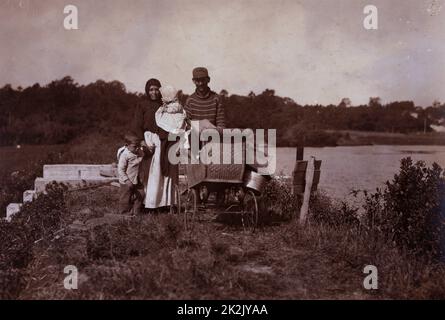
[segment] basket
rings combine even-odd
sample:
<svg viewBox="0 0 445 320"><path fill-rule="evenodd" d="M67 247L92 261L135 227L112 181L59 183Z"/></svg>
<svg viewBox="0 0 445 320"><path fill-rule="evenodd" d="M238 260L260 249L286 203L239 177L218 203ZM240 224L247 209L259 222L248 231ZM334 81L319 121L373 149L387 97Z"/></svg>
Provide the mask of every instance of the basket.
<svg viewBox="0 0 445 320"><path fill-rule="evenodd" d="M235 183L242 183L243 181L245 165L241 164L211 164L207 165L201 164L192 164L186 166L186 172L187 176L188 186L191 187L203 182Z"/></svg>
<svg viewBox="0 0 445 320"><path fill-rule="evenodd" d="M220 143L216 148L220 148L220 164L201 164L203 163L185 165L185 169L187 177L188 186L191 187L203 182L235 183L242 183L243 181L245 169L245 157L243 156L243 160L241 164L223 164L223 152L227 150L227 144ZM231 145L232 155L232 163L234 162L234 155L233 144ZM243 155L245 155L245 146L243 143ZM225 144L226 148L223 148Z"/></svg>

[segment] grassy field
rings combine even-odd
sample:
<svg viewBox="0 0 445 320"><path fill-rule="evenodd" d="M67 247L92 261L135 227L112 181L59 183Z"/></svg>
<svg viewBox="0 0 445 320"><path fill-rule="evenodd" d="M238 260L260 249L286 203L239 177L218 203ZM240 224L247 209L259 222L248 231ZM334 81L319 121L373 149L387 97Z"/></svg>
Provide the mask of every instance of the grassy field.
<svg viewBox="0 0 445 320"><path fill-rule="evenodd" d="M64 145L24 145L19 148L15 147L0 147L0 175L9 174L15 171L26 170L34 164L46 160L49 154L53 153L61 157L64 150Z"/></svg>
<svg viewBox="0 0 445 320"><path fill-rule="evenodd" d="M130 217L116 215L117 201L117 188L110 186L91 191L79 191L66 194L61 225L49 236L38 239L33 246L32 255L25 267L19 271L10 269L8 276L20 274L20 280L15 281L20 289L8 294L3 293L3 297L23 299L410 299L445 298L445 269L443 265L427 264L420 260L409 258L380 238L354 232L348 227L332 228L314 224L301 228L292 220L263 227L253 234L244 230L239 226L216 222L214 213L203 213L191 232L184 230L181 216L164 214ZM369 264L377 265L379 272L379 290L366 290L363 286L363 268ZM66 290L63 285L66 275L63 271L66 265L75 265L79 271L79 290ZM322 205L327 210L331 210L330 206Z"/></svg>

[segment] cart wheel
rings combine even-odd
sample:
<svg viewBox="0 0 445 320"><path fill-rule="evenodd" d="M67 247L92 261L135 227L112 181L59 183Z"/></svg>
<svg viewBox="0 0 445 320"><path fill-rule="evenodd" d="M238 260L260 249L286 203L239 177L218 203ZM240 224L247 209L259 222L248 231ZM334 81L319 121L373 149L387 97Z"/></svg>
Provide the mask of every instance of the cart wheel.
<svg viewBox="0 0 445 320"><path fill-rule="evenodd" d="M257 226L258 222L258 205L256 197L254 193L250 190L245 193L243 198L242 215L242 220L243 228L252 232L254 232Z"/></svg>
<svg viewBox="0 0 445 320"><path fill-rule="evenodd" d="M197 193L196 189L189 189L186 194L186 198L183 205L184 207L184 225L186 230L188 230L192 229L197 212Z"/></svg>

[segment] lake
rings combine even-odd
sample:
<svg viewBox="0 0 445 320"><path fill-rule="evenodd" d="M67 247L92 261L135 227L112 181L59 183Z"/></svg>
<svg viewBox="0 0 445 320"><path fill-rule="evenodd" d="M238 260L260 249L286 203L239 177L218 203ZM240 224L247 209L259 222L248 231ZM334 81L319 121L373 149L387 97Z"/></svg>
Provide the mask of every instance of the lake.
<svg viewBox="0 0 445 320"><path fill-rule="evenodd" d="M350 202L357 201L349 194L352 189L374 191L378 187L384 186L384 182L393 178L394 174L399 172L401 158L410 156L414 161L423 160L429 166L436 161L443 169L445 165L445 146L379 145L371 146L331 147L315 148L305 147L304 157L306 161L311 155L322 160L319 188L332 197L342 199L347 198ZM0 170L11 172L25 168L28 163L43 159L51 151L59 151L64 148L61 144L57 146L22 146L21 150L13 147L0 147ZM296 148L277 148L277 173L282 173L286 175L291 175L295 164Z"/></svg>
<svg viewBox="0 0 445 320"><path fill-rule="evenodd" d="M304 160L308 160L311 155L322 161L319 188L332 197L342 199L346 198L353 202L353 197L348 194L353 189L357 189L373 191L378 187L382 187L387 180L392 180L394 175L399 172L401 158L410 157L415 161L422 160L429 166L434 162L438 163L442 168L445 168L445 146L372 145L374 146L331 147L315 148L305 148L304 153ZM281 172L286 175L291 175L294 167L296 156L296 148L277 148L277 173Z"/></svg>

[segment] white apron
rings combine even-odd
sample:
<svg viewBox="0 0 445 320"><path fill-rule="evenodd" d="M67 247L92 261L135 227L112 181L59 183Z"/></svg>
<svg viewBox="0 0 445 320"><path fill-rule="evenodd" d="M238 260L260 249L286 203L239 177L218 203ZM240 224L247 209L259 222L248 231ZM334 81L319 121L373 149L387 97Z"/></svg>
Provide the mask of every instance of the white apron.
<svg viewBox="0 0 445 320"><path fill-rule="evenodd" d="M147 186L145 191L146 195L144 203L146 208L154 209L160 207L173 205L177 203L175 189L178 182L178 171L177 166L170 167L169 176L165 177L162 175L161 168L161 159L160 140L158 135L147 130L144 134L145 142L149 145L155 145L155 152L152 158L148 178Z"/></svg>

